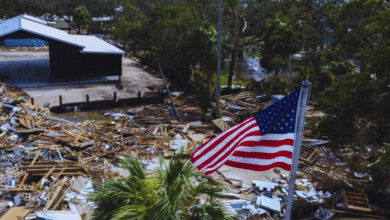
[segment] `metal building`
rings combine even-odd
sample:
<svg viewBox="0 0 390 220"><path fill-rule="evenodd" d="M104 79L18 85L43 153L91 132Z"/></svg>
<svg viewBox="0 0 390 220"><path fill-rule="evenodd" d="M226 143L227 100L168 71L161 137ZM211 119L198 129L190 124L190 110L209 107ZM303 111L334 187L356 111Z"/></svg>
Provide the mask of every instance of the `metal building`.
<svg viewBox="0 0 390 220"><path fill-rule="evenodd" d="M0 23L0 41L7 39L40 39L49 42L50 70L51 74L51 79L55 81L81 80L88 77L113 76L122 76L122 61L123 51L108 43L94 36L80 35L71 35L63 31L46 25L46 22L34 17L26 15L21 15L16 17L5 20Z"/></svg>

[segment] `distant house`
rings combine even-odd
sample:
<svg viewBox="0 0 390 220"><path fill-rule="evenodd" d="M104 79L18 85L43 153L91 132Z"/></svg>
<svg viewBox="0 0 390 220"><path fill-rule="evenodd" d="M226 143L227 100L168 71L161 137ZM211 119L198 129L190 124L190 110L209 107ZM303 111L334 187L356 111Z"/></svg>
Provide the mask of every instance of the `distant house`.
<svg viewBox="0 0 390 220"><path fill-rule="evenodd" d="M0 23L0 41L11 39L23 40L24 39L40 39L48 42L49 46L50 64L50 69L51 79L60 81L67 80L81 79L89 77L112 76L122 76L122 57L125 52L110 44L94 36L78 35L71 35L66 32L46 25L46 22L30 16L21 15L16 17L5 20Z"/></svg>
<svg viewBox="0 0 390 220"><path fill-rule="evenodd" d="M53 21L49 22L47 22L49 26L62 30L66 31L73 30L75 25L73 21L71 16L71 25L69 25L69 18L70 17L66 16L61 17L54 15L54 17ZM44 16L40 17L43 19L44 19Z"/></svg>

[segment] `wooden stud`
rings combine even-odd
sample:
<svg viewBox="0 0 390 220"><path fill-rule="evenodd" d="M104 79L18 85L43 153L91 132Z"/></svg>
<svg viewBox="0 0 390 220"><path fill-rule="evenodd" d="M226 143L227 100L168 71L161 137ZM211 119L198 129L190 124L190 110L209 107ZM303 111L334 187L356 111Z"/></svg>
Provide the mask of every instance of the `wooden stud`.
<svg viewBox="0 0 390 220"><path fill-rule="evenodd" d="M31 98L31 104L34 105L34 98Z"/></svg>
<svg viewBox="0 0 390 220"><path fill-rule="evenodd" d="M62 95L59 95L59 104L62 109Z"/></svg>
<svg viewBox="0 0 390 220"><path fill-rule="evenodd" d="M48 179L49 176L52 172L53 174L53 172L55 169L54 165L53 168L47 172L37 184L38 187L40 187L42 179L43 180L44 179Z"/></svg>
<svg viewBox="0 0 390 220"><path fill-rule="evenodd" d="M117 94L118 93L114 92L114 102L117 102Z"/></svg>
<svg viewBox="0 0 390 220"><path fill-rule="evenodd" d="M64 177L61 182L59 186L58 185L53 195L50 200L46 203L45 208L42 210L46 210L45 211L49 209L56 199L58 195L61 191L64 186L64 185L67 181L68 177Z"/></svg>
<svg viewBox="0 0 390 220"><path fill-rule="evenodd" d="M39 149L31 164L30 166L33 166L37 159L41 151L40 149Z"/></svg>
<svg viewBox="0 0 390 220"><path fill-rule="evenodd" d="M86 98L86 102L89 103L89 95L87 93Z"/></svg>
<svg viewBox="0 0 390 220"><path fill-rule="evenodd" d="M29 174L26 172L18 188L21 189L23 186Z"/></svg>

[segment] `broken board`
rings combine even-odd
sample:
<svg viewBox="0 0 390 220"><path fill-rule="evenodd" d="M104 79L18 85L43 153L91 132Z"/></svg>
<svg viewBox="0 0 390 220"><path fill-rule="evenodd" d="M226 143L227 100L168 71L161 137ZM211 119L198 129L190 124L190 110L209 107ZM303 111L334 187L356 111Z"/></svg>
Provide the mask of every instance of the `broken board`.
<svg viewBox="0 0 390 220"><path fill-rule="evenodd" d="M1 218L0 220L19 220L27 216L27 215L30 211L30 210L24 207L11 207Z"/></svg>
<svg viewBox="0 0 390 220"><path fill-rule="evenodd" d="M372 211L371 208L369 201L366 194L356 193L344 191L343 194L344 201L344 205L350 210L357 211L371 212Z"/></svg>
<svg viewBox="0 0 390 220"><path fill-rule="evenodd" d="M230 127L226 122L221 119L215 119L217 120L212 120L213 123L219 128L223 131L225 131L229 129Z"/></svg>

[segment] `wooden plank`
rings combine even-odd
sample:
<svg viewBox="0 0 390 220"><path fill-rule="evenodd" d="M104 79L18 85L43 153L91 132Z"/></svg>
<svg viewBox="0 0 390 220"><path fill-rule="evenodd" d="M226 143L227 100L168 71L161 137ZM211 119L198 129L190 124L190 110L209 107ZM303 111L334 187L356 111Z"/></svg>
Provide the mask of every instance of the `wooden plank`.
<svg viewBox="0 0 390 220"><path fill-rule="evenodd" d="M84 175L84 174L79 172L75 173L77 172L74 172L70 173L63 173L60 175L65 176L75 176ZM37 173L33 173L29 175L33 176L43 176L43 174ZM52 173L52 175L58 175L61 173Z"/></svg>
<svg viewBox="0 0 390 220"><path fill-rule="evenodd" d="M34 189L26 189L10 188L1 188L0 191L3 192L34 192Z"/></svg>
<svg viewBox="0 0 390 220"><path fill-rule="evenodd" d="M67 191L72 188L74 184L76 181L74 178L70 181L74 180L73 181L66 190L63 190L62 196L58 199L56 204L53 206L53 209L54 211L61 202L65 196Z"/></svg>
<svg viewBox="0 0 390 220"><path fill-rule="evenodd" d="M11 207L1 218L1 220L18 220L22 219L27 216L30 211L31 210L25 207Z"/></svg>
<svg viewBox="0 0 390 220"><path fill-rule="evenodd" d="M26 172L19 186L19 189L22 188L29 174L27 173Z"/></svg>
<svg viewBox="0 0 390 220"><path fill-rule="evenodd" d="M357 211L372 212L371 205L370 207L369 201L366 194L356 193L344 191L343 193L344 203L346 205L347 209Z"/></svg>
<svg viewBox="0 0 390 220"><path fill-rule="evenodd" d="M41 151L40 149L39 149L31 164L30 165L30 166L34 166L34 164L36 161Z"/></svg>
<svg viewBox="0 0 390 220"><path fill-rule="evenodd" d="M54 171L55 167L52 168L52 169L47 172L37 184L38 188L39 186L40 188L41 182L43 179L48 179L49 175Z"/></svg>
<svg viewBox="0 0 390 220"><path fill-rule="evenodd" d="M225 131L229 129L230 127L226 122L221 119L215 119L217 120L212 120L213 124L214 124L223 131Z"/></svg>
<svg viewBox="0 0 390 220"><path fill-rule="evenodd" d="M49 210L51 206L54 202L56 199L58 195L61 191L68 179L68 177L64 177L61 181L59 185L56 189L49 201L47 202L44 208L44 210Z"/></svg>

